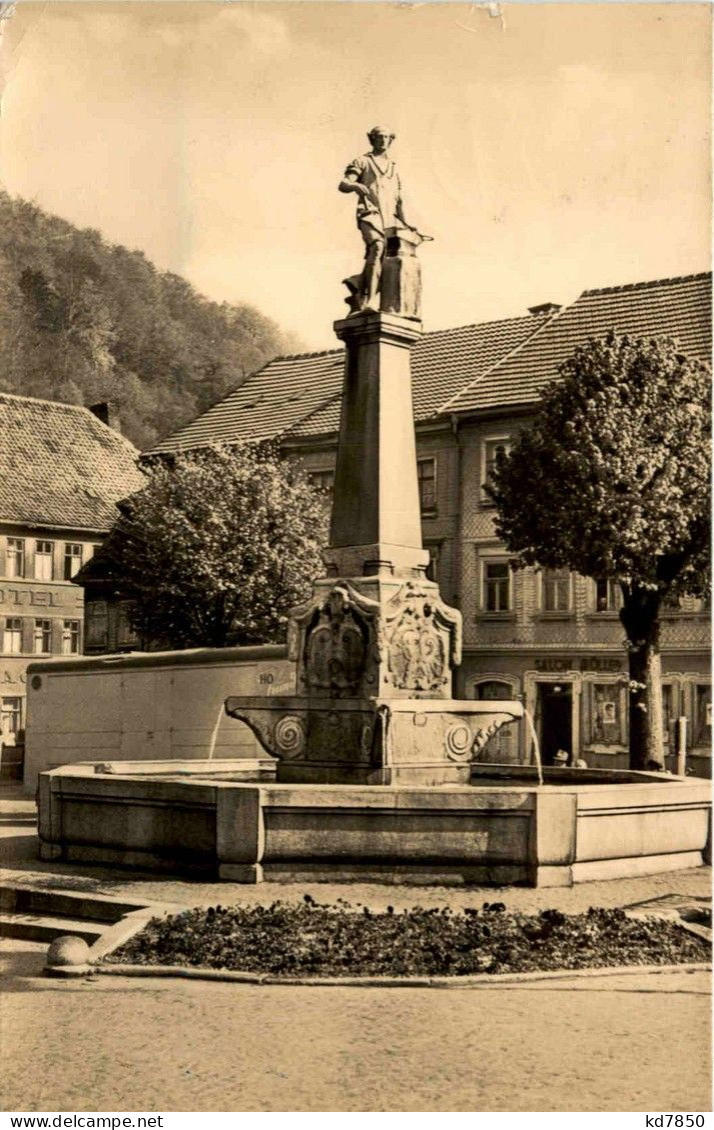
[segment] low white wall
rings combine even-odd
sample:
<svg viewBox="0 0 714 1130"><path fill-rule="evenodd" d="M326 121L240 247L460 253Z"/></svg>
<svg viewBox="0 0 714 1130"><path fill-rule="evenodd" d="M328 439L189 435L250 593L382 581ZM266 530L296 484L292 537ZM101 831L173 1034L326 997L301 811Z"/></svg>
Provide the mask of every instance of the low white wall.
<svg viewBox="0 0 714 1130"><path fill-rule="evenodd" d="M284 646L255 647L214 649L51 660L30 664L27 675L27 717L24 783L28 789L35 789L39 772L76 761L103 760L201 759L208 756L212 735L216 728L215 757L224 758L265 756L248 727L224 714L223 701L230 695L295 694L295 665L286 659Z"/></svg>

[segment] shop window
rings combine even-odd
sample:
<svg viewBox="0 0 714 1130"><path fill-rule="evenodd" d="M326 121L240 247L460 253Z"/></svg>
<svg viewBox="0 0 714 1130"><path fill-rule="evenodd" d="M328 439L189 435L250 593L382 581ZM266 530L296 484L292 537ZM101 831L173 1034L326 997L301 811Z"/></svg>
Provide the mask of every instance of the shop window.
<svg viewBox="0 0 714 1130"><path fill-rule="evenodd" d="M483 444L482 475L482 487L481 491L482 505L492 507L493 503L485 488L491 479L499 452L507 453L511 447L510 438L505 436L486 439Z"/></svg>
<svg viewBox="0 0 714 1130"><path fill-rule="evenodd" d="M53 565L54 543L47 540L38 540L36 544L34 564L34 578L38 580L49 581L53 580Z"/></svg>
<svg viewBox="0 0 714 1130"><path fill-rule="evenodd" d="M20 538L7 538L6 561L6 576L10 578L22 578L25 574L25 540Z"/></svg>
<svg viewBox="0 0 714 1130"><path fill-rule="evenodd" d="M483 560L482 565L482 607L485 612L506 612L511 610L511 581L510 568L507 561L499 560Z"/></svg>
<svg viewBox="0 0 714 1130"><path fill-rule="evenodd" d="M436 460L431 458L417 460L417 469L420 509L422 514L434 513L436 509Z"/></svg>
<svg viewBox="0 0 714 1130"><path fill-rule="evenodd" d="M22 619L15 617L6 617L5 621L3 635L3 652L7 654L22 654Z"/></svg>
<svg viewBox="0 0 714 1130"><path fill-rule="evenodd" d="M675 710L674 688L671 683L663 683L661 688L662 694L662 715L663 737L664 742L669 744L676 717Z"/></svg>
<svg viewBox="0 0 714 1130"><path fill-rule="evenodd" d="M502 727L489 740L479 756L479 760L490 762L512 762L517 760L518 748L517 731L517 722ZM474 685L474 697L479 700L512 700L514 696L514 690L512 684L499 680L482 680Z"/></svg>
<svg viewBox="0 0 714 1130"><path fill-rule="evenodd" d="M544 569L542 575L542 610L548 612L567 612L571 610L571 594L572 588L570 571L566 569Z"/></svg>
<svg viewBox="0 0 714 1130"><path fill-rule="evenodd" d="M88 645L102 646L108 643L109 614L107 600L95 600L87 603L85 614L86 632L86 641Z"/></svg>
<svg viewBox="0 0 714 1130"><path fill-rule="evenodd" d="M36 619L34 624L33 643L33 650L34 654L47 654L51 652L51 636L52 622L48 619Z"/></svg>
<svg viewBox="0 0 714 1130"><path fill-rule="evenodd" d="M83 548L81 544L77 543L66 543L64 551L64 568L63 575L65 580L71 580L81 568L83 555Z"/></svg>
<svg viewBox="0 0 714 1130"><path fill-rule="evenodd" d="M0 736L5 744L14 745L22 727L22 698L18 696L8 696L0 699Z"/></svg>
<svg viewBox="0 0 714 1130"><path fill-rule="evenodd" d="M706 684L696 684L693 689L694 694L693 703L693 731L691 745L696 748L711 748L711 686Z"/></svg>
<svg viewBox="0 0 714 1130"><path fill-rule="evenodd" d="M117 633L118 645L123 646L136 645L138 642L138 637L136 632L132 625L131 616L132 605L130 601L125 601L118 604L117 615Z"/></svg>
<svg viewBox="0 0 714 1130"><path fill-rule="evenodd" d="M625 715L622 690L619 684L611 683L594 683L589 685L590 698L589 721L589 745L620 746L625 744Z"/></svg>
<svg viewBox="0 0 714 1130"><path fill-rule="evenodd" d="M595 598L595 607L597 612L617 612L622 606L622 592L618 582L608 578L598 578L595 582L596 593Z"/></svg>
<svg viewBox="0 0 714 1130"><path fill-rule="evenodd" d="M77 620L64 620L63 625L61 654L66 655L77 655L80 651L80 622Z"/></svg>
<svg viewBox="0 0 714 1130"><path fill-rule="evenodd" d="M332 495L334 484L334 471L329 469L308 472L307 476L310 484L314 489L327 494Z"/></svg>

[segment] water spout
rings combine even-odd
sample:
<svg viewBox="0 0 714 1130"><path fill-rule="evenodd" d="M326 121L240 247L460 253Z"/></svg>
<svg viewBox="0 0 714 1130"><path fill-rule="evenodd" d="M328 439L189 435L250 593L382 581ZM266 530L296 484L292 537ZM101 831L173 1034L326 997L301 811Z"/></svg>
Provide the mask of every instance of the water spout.
<svg viewBox="0 0 714 1130"><path fill-rule="evenodd" d="M524 706L524 714L529 728L531 739L531 758L535 757L539 785L543 785L544 782L540 749L538 738L530 712Z"/></svg>
<svg viewBox="0 0 714 1130"><path fill-rule="evenodd" d="M224 712L224 705L222 701L219 705L217 716L212 732L209 744L208 759L210 762L213 758L219 729Z"/></svg>

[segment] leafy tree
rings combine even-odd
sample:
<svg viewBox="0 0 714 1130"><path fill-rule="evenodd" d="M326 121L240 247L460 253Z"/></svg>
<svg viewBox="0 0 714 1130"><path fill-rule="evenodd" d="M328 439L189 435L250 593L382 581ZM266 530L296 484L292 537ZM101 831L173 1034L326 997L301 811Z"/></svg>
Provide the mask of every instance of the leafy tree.
<svg viewBox="0 0 714 1130"><path fill-rule="evenodd" d="M85 404L111 398L117 407L125 434L139 447L150 448L159 437L179 428L244 381L245 377L277 354L300 350L300 344L254 308L209 302L181 277L159 271L139 252L106 243L96 230L79 229L29 203L0 191L0 388L6 391Z"/></svg>
<svg viewBox="0 0 714 1130"><path fill-rule="evenodd" d="M622 593L621 621L625 631L629 662L630 767L663 767L660 631L660 610L685 595L703 597L709 592L711 379L708 365L688 358L668 339L637 340L613 334L586 342L559 368L560 378L545 389L532 427L521 434L510 453L499 453L489 492L498 508L497 533L522 564L572 569L584 575L618 581Z"/></svg>
<svg viewBox="0 0 714 1130"><path fill-rule="evenodd" d="M276 446L265 444L229 448L214 446L153 463L146 487L120 504L120 515L101 551L105 576L118 579L122 594L134 601L133 623L141 638L167 647L222 646L284 640L288 611L309 594L310 582L322 569L320 550L325 543L326 527L324 503L300 470L280 458Z"/></svg>

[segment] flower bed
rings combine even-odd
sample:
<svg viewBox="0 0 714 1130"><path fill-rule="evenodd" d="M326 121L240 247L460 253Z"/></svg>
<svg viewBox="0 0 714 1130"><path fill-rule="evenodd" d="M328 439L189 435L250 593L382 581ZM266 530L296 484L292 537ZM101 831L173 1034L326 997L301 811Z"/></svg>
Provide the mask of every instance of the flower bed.
<svg viewBox="0 0 714 1130"><path fill-rule="evenodd" d="M551 909L532 916L508 912L502 903L484 903L482 910L468 908L461 912L417 907L397 913L390 907L378 913L340 901L334 905L320 905L306 895L302 906L277 902L268 907L200 908L162 919L152 919L143 930L106 959L114 963L200 967L289 976L428 976L541 971L632 965L660 965L709 961L711 947L702 939L688 933L675 922L654 918L629 918L622 910L592 908L585 914L569 915Z"/></svg>

